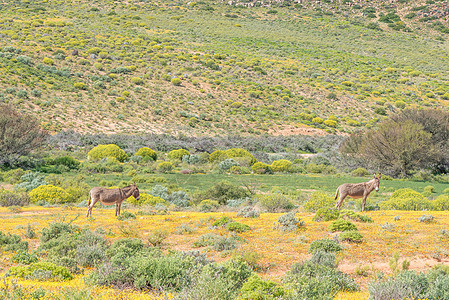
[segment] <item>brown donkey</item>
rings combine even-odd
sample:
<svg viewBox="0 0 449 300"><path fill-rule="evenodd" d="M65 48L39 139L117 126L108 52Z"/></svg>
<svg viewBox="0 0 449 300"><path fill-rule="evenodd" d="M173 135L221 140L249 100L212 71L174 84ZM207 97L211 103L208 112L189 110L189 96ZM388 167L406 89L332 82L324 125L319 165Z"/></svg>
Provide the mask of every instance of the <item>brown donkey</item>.
<svg viewBox="0 0 449 300"><path fill-rule="evenodd" d="M378 192L381 177L381 173L377 177L374 173L374 178L369 181L361 183L353 184L343 184L338 187L336 192L335 199L336 200L340 191L340 197L336 204L335 208L340 209L344 199L348 196L352 198L363 198L362 205L362 212L365 208L366 200L369 195L374 189Z"/></svg>
<svg viewBox="0 0 449 300"><path fill-rule="evenodd" d="M121 205L123 201L133 195L136 200L140 200L139 190L134 182L132 185L126 187L115 189L110 189L99 187L95 187L91 189L89 193L88 204L87 217L91 216L93 206L99 201L104 205L111 205L116 204L116 211L115 216L120 215L120 211Z"/></svg>

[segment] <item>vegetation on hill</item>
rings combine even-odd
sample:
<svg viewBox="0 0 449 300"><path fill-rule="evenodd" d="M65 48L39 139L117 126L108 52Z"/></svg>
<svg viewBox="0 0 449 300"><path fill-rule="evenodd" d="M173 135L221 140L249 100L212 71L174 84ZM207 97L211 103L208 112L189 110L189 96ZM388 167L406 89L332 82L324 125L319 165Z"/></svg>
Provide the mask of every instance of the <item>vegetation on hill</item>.
<svg viewBox="0 0 449 300"><path fill-rule="evenodd" d="M448 9L442 1L359 1L305 1L299 5L292 1L270 2L234 1L233 5L211 0L184 3L166 0L152 3L139 1L117 2L102 0L94 3L81 1L6 1L0 11L0 68L3 75L0 79L0 100L38 116L44 128L54 132L71 128L81 132L126 133L183 133L190 136L234 134L249 135L265 133L293 134L300 132L303 125L324 129L329 132L351 131L360 126L370 127L387 115L396 113L405 107L443 107L449 98L448 84L447 19Z"/></svg>

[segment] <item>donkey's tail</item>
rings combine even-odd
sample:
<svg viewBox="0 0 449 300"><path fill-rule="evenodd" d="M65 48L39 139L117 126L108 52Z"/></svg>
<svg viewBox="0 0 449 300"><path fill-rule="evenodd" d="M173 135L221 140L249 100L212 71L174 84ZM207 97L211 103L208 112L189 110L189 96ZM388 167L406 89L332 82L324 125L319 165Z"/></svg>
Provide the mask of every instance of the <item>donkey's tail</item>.
<svg viewBox="0 0 449 300"><path fill-rule="evenodd" d="M336 191L335 199L333 200L336 200L337 199L340 187L341 186L339 186Z"/></svg>

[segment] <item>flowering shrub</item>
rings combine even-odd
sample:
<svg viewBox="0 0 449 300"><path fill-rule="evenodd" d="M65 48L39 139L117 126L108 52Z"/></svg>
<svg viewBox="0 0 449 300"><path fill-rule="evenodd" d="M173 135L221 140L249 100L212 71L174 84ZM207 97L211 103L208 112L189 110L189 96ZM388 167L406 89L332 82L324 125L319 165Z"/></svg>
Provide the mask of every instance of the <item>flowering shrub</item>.
<svg viewBox="0 0 449 300"><path fill-rule="evenodd" d="M189 151L188 151L184 149L179 149L177 150L173 150L169 152L167 156L169 160L170 159L177 160L181 161L184 155L190 155Z"/></svg>
<svg viewBox="0 0 449 300"><path fill-rule="evenodd" d="M38 276L39 273L48 273L48 277L44 279L61 280L69 280L73 279L73 275L64 267L48 262L38 262L32 264L28 266L24 266L12 267L9 270L9 274L13 276L24 278L30 278L35 279L33 278L39 279Z"/></svg>
<svg viewBox="0 0 449 300"><path fill-rule="evenodd" d="M155 162L156 161L158 157L157 153L153 150L147 147L142 147L134 154L135 156L148 157L152 158Z"/></svg>
<svg viewBox="0 0 449 300"><path fill-rule="evenodd" d="M334 206L334 199L331 197L322 192L318 191L313 193L309 199L304 203L303 208L306 212L317 212L319 209L324 208L329 208Z"/></svg>
<svg viewBox="0 0 449 300"><path fill-rule="evenodd" d="M328 228L331 232L340 231L356 231L357 229L357 227L351 222L346 220L340 219L338 219L330 224L328 227Z"/></svg>
<svg viewBox="0 0 449 300"><path fill-rule="evenodd" d="M420 210L431 209L431 202L427 199L421 194L409 188L402 189L398 189L390 196L389 200L384 201L380 203L381 209L386 210L413 210L417 211Z"/></svg>
<svg viewBox="0 0 449 300"><path fill-rule="evenodd" d="M162 173L167 173L173 170L174 167L172 163L170 162L162 162L157 166L156 170Z"/></svg>
<svg viewBox="0 0 449 300"><path fill-rule="evenodd" d="M122 162L127 159L127 155L121 148L114 144L108 144L106 145L98 145L88 152L88 159L91 160L99 160L105 158L112 157L116 159L120 162Z"/></svg>
<svg viewBox="0 0 449 300"><path fill-rule="evenodd" d="M293 163L288 160L284 159L280 159L282 160L277 160L272 162L271 167L272 171L275 172L285 172L289 170L291 168L292 164Z"/></svg>
<svg viewBox="0 0 449 300"><path fill-rule="evenodd" d="M42 185L32 190L29 194L31 203L35 203L39 201L43 201L54 204L57 203L64 203L69 202L71 198L70 194L63 189L52 185Z"/></svg>
<svg viewBox="0 0 449 300"><path fill-rule="evenodd" d="M439 195L435 200L431 201L432 207L433 209L438 211L449 210L449 196L447 195Z"/></svg>
<svg viewBox="0 0 449 300"><path fill-rule="evenodd" d="M270 165L266 164L262 162L257 162L253 164L252 167L251 167L254 173L259 174L272 173L272 171Z"/></svg>

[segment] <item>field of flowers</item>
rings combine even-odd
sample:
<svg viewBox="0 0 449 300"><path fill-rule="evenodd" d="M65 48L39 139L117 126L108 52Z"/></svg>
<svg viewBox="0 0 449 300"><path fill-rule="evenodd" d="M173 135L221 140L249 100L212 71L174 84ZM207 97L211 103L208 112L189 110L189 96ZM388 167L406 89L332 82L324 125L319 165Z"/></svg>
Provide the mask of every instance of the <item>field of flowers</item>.
<svg viewBox="0 0 449 300"><path fill-rule="evenodd" d="M73 206L46 208L37 205L16 210L4 208L0 208L0 232L17 234L29 242L30 251L37 248L42 229L55 222L71 223L94 231L101 231L109 242L123 238L136 237L149 244L153 235L158 232L165 232L159 246L166 252L173 250L185 251L195 249L206 254L208 258L218 262L231 258L240 257L253 267L261 277L276 281L288 271L294 263L306 260L311 256L308 252L311 242L318 239L332 238L334 234L329 231L328 227L331 222L312 222L313 213L297 212L296 216L305 222L298 230L285 233L277 229L275 225L281 213L263 213L257 218L245 218L237 216L237 212L196 212L190 211L174 212L158 215L146 215L137 209L129 208L125 211L136 214L136 218L120 221L114 215L114 210L94 207L92 218L85 218L86 209ZM396 252L400 253L399 261L408 260L410 264L409 269L424 271L439 263L449 264L448 236L440 233L449 227L449 212L376 211L364 213L375 221L371 223L355 222L364 240L360 243L343 243L345 249L338 255L339 269L353 277L361 286L361 292L337 294L337 299L368 299L367 284L381 272L388 273L392 272L389 262ZM84 275L76 275L74 280L62 282L26 280L8 277L2 284L2 289L14 290L16 283L30 294L38 294L45 290L51 291L44 293L49 300L57 294L66 295L70 292L85 293L106 299L147 299L153 297L161 299L172 298L167 294L154 294L129 290L120 291L115 289L86 286L83 278L92 270L84 268ZM238 246L230 250L218 251L210 247L195 247L194 243L202 236L211 233L224 236L238 236ZM248 225L252 230L239 233L232 233L222 227L213 227L212 223L225 215L237 222ZM3 275L8 273L8 269L15 264L11 262L12 252L3 252L0 264ZM434 216L434 220L428 223L418 221L423 214ZM37 233L34 239L26 239L26 231L30 228Z"/></svg>

